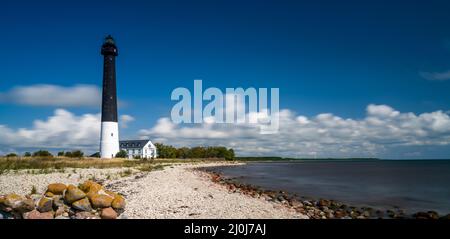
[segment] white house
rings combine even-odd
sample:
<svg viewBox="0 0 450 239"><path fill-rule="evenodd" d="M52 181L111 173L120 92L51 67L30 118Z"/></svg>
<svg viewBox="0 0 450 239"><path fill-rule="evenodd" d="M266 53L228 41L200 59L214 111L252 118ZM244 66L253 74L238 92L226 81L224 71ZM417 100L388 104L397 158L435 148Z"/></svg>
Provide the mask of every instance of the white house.
<svg viewBox="0 0 450 239"><path fill-rule="evenodd" d="M151 158L156 158L157 156L157 150L155 145L149 140L125 140L119 142L120 150L126 151L128 155L128 158L132 159L137 157L150 159Z"/></svg>

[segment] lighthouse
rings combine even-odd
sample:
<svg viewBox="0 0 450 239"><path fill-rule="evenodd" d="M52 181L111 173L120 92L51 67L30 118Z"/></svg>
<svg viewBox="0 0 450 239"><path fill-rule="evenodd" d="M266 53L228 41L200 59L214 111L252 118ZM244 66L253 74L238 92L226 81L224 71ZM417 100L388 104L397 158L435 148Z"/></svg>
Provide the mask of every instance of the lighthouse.
<svg viewBox="0 0 450 239"><path fill-rule="evenodd" d="M113 158L119 151L119 136L118 127L117 106L116 83L115 59L118 54L117 48L113 38L109 34L105 39L101 49L101 53L104 57L103 74L102 106L101 124L100 147L100 154L101 158Z"/></svg>

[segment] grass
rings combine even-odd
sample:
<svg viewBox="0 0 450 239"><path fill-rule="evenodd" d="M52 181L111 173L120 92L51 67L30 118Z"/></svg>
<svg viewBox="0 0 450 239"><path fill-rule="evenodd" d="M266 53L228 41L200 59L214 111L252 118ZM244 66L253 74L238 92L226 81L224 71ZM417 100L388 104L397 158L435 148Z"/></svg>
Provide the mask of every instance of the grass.
<svg viewBox="0 0 450 239"><path fill-rule="evenodd" d="M218 161L220 160L202 159L159 159L147 160L143 159L135 160L121 159L123 158L105 159L93 158L89 157L81 158L53 157L0 157L0 175L4 173L8 173L9 171L24 170L29 174L45 174L57 172L62 173L69 173L74 175L79 174L76 169L91 168L97 168L101 169L106 168L130 168L121 172L121 176L127 176L133 173L132 168L145 172L163 169L166 166L171 164L186 163L198 163L205 162Z"/></svg>
<svg viewBox="0 0 450 239"><path fill-rule="evenodd" d="M37 190L35 186L33 185L31 190L31 194L37 194Z"/></svg>
<svg viewBox="0 0 450 239"><path fill-rule="evenodd" d="M164 169L165 165L166 166L168 165L158 164L145 164L143 165L138 167L137 169L141 171L146 172L158 170L160 170Z"/></svg>

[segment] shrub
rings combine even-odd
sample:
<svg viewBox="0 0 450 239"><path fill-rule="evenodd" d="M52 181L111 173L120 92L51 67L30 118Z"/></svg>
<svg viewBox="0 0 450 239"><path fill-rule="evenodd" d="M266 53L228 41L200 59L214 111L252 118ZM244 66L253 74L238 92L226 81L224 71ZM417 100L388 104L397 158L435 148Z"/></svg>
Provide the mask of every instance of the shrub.
<svg viewBox="0 0 450 239"><path fill-rule="evenodd" d="M40 150L33 153L34 158L35 157L53 157L53 155L48 151L44 150Z"/></svg>
<svg viewBox="0 0 450 239"><path fill-rule="evenodd" d="M7 157L15 157L19 156L15 153L10 153L5 156Z"/></svg>
<svg viewBox="0 0 450 239"><path fill-rule="evenodd" d="M124 150L122 150L118 152L115 157L118 158L127 158L127 156L128 156L126 151Z"/></svg>
<svg viewBox="0 0 450 239"><path fill-rule="evenodd" d="M75 151L70 152L66 152L65 151L64 156L71 158L81 158L85 155L84 154L83 152L79 150L75 150Z"/></svg>
<svg viewBox="0 0 450 239"><path fill-rule="evenodd" d="M71 152L71 157L76 158L81 158L85 155L84 154L83 152L79 150L76 150Z"/></svg>
<svg viewBox="0 0 450 239"><path fill-rule="evenodd" d="M24 155L24 157L31 157L32 156L30 152L25 152Z"/></svg>
<svg viewBox="0 0 450 239"><path fill-rule="evenodd" d="M64 156L65 154L65 152L63 151L61 151L57 153L57 156Z"/></svg>

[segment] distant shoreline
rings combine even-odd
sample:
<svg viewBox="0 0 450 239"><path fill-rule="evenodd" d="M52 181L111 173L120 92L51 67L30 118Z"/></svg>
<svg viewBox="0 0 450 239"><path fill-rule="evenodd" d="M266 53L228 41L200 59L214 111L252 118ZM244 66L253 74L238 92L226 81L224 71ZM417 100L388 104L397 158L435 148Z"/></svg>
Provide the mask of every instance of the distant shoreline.
<svg viewBox="0 0 450 239"><path fill-rule="evenodd" d="M237 157L236 156L235 161L242 162L281 162L285 161L288 162L315 161L368 161L443 161L450 160L450 158L446 159L393 159L371 158L306 158L274 157Z"/></svg>

